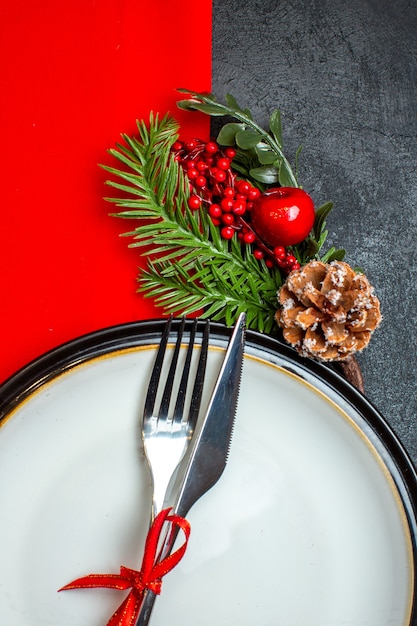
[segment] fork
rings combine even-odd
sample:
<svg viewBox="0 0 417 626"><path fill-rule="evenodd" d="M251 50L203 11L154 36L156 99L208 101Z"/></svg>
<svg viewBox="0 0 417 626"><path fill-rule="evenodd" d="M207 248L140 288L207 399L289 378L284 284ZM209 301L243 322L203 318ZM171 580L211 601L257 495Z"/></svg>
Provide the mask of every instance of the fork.
<svg viewBox="0 0 417 626"><path fill-rule="evenodd" d="M189 383L191 364L198 320L194 319L190 332L189 341L182 372L178 373L179 367L178 363L185 326L185 317L181 321L168 373L159 406L157 408L157 399L161 374L166 354L172 322L171 316L165 325L150 380L144 406L142 422L142 438L145 454L152 479L153 487L151 523L163 508L166 491L178 465L182 458L194 431L201 404L207 359L209 335L209 320L205 321L198 363L188 411L186 415L185 405ZM174 382L180 377L174 408L171 411Z"/></svg>

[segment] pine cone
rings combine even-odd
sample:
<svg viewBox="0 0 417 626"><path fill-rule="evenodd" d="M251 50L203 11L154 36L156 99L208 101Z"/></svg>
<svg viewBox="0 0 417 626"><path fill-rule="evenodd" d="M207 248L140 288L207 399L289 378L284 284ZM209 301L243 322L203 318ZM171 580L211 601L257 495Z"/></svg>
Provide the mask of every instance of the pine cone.
<svg viewBox="0 0 417 626"><path fill-rule="evenodd" d="M372 287L365 275L356 273L347 263L337 261L327 264L317 261L312 261L301 268L290 273L279 292L279 302L281 307L276 314L276 319L283 332L284 337L301 355L323 361L343 360L364 348L368 343L373 332L381 321L380 305Z"/></svg>

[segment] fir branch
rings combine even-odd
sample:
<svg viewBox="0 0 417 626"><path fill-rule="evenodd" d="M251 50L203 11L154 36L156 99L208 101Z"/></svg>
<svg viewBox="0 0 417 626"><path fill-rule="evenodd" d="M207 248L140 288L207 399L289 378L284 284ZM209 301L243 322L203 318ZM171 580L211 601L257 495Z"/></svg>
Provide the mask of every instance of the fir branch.
<svg viewBox="0 0 417 626"><path fill-rule="evenodd" d="M185 271L181 263L168 264L157 261L149 264L147 269L142 272L140 290L146 292L145 296L153 298L157 306L163 306L167 312L174 313L181 312L186 315L195 313L202 310L201 317L209 317L214 320L223 320L228 325L232 324L242 310L246 312L248 328L253 328L262 332L270 333L274 326L274 316L277 308L276 301L276 294L278 287L275 283L269 293L269 299L265 297L268 293L257 291L257 284L250 273L238 277L225 273L224 268L213 265L210 269L196 262L195 273L189 273Z"/></svg>
<svg viewBox="0 0 417 626"><path fill-rule="evenodd" d="M110 197L106 199L123 210L113 215L119 218L138 220L138 226L123 235L134 239L130 246L145 248L143 255L147 257L147 266L139 276L140 289L167 312L189 314L204 310L203 316L233 324L240 312L245 311L247 316L247 326L263 332L271 332L277 307L276 295L282 280L279 272L270 272L263 263L259 263L235 238L229 241L223 239L204 208L192 212L188 207L189 183L182 169L172 155L172 147L178 136L178 125L169 115L162 118L151 115L148 126L138 121L138 137L121 136L125 142L109 152L122 164L122 168L103 166L114 177L106 183L111 187L123 193L123 197Z"/></svg>

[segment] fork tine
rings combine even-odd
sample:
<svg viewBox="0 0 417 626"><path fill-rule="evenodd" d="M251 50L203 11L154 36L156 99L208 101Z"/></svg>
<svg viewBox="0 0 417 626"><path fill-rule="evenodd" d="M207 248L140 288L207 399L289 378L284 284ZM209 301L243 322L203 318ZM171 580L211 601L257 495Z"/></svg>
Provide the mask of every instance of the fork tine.
<svg viewBox="0 0 417 626"><path fill-rule="evenodd" d="M154 411L158 387L160 378L167 345L172 319L172 314L167 320L160 342L150 380L144 406L143 419L151 418Z"/></svg>
<svg viewBox="0 0 417 626"><path fill-rule="evenodd" d="M168 413L175 376L177 368L177 364L178 360L185 323L185 318L182 318L181 325L177 335L177 339L168 374L161 401L158 418L168 418Z"/></svg>
<svg viewBox="0 0 417 626"><path fill-rule="evenodd" d="M144 420L155 415L155 407L158 388L171 327L172 317L170 315L163 332L152 372L144 407ZM193 430L197 419L201 400L204 380L208 338L208 322L206 322L201 348L200 357L197 369L190 405L190 422ZM195 319L191 328L185 363L183 369L172 419L174 423L180 423L183 417L190 368L198 320ZM178 361L185 324L185 318L183 318L178 333L175 347L161 400L158 417L164 419L168 418L168 413Z"/></svg>
<svg viewBox="0 0 417 626"><path fill-rule="evenodd" d="M178 424L182 421L184 410L189 374L194 344L197 324L197 320L195 319L191 328L189 341L187 350L186 359L184 365L180 383L178 390L176 403L173 414L173 422Z"/></svg>
<svg viewBox="0 0 417 626"><path fill-rule="evenodd" d="M188 421L190 432L194 432L195 426L198 418L203 392L207 359L210 328L210 321L206 319L203 334L198 365L196 375L190 406Z"/></svg>

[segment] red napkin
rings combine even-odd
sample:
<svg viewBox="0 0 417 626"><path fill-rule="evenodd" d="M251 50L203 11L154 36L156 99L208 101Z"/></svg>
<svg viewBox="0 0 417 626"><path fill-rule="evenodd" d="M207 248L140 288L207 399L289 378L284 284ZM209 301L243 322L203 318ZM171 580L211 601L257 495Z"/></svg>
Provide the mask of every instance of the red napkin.
<svg viewBox="0 0 417 626"><path fill-rule="evenodd" d="M181 123L185 137L209 137L208 117L182 112L176 108L176 86L209 92L211 83L211 0L161 0L157 2L130 0L73 0L69 2L15 0L3 6L0 30L1 85L0 116L2 145L0 150L2 185L0 216L0 322L0 382L31 360L59 344L88 332L114 324L160 316L161 312L137 294L137 268L142 262L137 251L127 248L128 240L118 238L119 233L131 229L132 223L107 216L114 208L102 199L112 191L104 185L106 174L98 167L99 163L115 164L106 152L118 141L122 132L134 133L136 118L147 119L150 111L171 112Z"/></svg>

